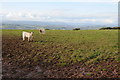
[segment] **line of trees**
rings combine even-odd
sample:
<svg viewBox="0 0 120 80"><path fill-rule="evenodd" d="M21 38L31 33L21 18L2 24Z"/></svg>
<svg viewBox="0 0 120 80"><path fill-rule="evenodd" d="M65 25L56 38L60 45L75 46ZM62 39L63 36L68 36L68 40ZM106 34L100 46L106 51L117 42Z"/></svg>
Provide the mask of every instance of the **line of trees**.
<svg viewBox="0 0 120 80"><path fill-rule="evenodd" d="M111 29L109 30L114 29L120 29L120 27L102 27L104 28L100 28L99 30L102 30Z"/></svg>

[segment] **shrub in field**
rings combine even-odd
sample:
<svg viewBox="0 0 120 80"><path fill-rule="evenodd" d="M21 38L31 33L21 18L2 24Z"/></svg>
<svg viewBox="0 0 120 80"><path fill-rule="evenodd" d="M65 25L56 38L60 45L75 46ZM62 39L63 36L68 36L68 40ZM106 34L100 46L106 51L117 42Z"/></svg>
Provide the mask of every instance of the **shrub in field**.
<svg viewBox="0 0 120 80"><path fill-rule="evenodd" d="M44 29L47 30L51 30L49 29Z"/></svg>
<svg viewBox="0 0 120 80"><path fill-rule="evenodd" d="M80 28L74 28L76 29L72 29L75 30L80 30Z"/></svg>
<svg viewBox="0 0 120 80"><path fill-rule="evenodd" d="M99 30L102 30L111 29L109 30L114 29L120 29L120 27L102 27L104 28L100 28Z"/></svg>

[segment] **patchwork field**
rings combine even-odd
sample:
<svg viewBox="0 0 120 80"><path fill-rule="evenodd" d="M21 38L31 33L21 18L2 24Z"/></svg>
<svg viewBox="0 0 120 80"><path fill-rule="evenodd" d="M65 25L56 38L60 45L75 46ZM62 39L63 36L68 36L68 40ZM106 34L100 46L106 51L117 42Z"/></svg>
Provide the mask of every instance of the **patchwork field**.
<svg viewBox="0 0 120 80"><path fill-rule="evenodd" d="M11 78L9 77L18 78L72 78L70 77L77 78L104 78L102 77L109 78L120 78L120 68L117 66L120 66L120 53L118 52L118 48L120 48L120 46L118 46L118 30L78 30L80 31L72 30L48 30L47 29L46 34L41 34L36 30L2 30L2 44L3 70L3 78ZM33 32L34 32L33 37L34 35L33 41L29 42L27 40L25 41L22 40L22 31Z"/></svg>

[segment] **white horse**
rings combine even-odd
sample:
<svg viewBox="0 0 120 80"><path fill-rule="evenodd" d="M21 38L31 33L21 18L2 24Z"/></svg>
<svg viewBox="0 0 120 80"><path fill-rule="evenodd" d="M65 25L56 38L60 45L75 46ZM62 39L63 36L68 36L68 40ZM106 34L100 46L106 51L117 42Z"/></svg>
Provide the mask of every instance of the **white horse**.
<svg viewBox="0 0 120 80"><path fill-rule="evenodd" d="M22 34L23 40L24 42L26 36L28 39L28 41L31 41L33 38L33 32L29 32L31 33L23 31Z"/></svg>

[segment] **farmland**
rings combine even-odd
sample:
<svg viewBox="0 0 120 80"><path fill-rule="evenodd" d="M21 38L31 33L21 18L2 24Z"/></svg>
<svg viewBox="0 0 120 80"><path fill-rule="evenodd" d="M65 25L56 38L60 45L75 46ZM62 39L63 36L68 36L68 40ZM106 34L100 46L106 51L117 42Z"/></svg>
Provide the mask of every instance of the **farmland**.
<svg viewBox="0 0 120 80"><path fill-rule="evenodd" d="M118 30L67 30L48 30L47 29L46 34L43 35L38 32L38 30L2 30L2 47L3 67L3 77L7 78L11 77L16 78L46 78L72 78L70 77L79 78L99 78L103 77L114 78L120 78L120 70L118 66L120 66L120 59L118 49L120 46L118 46ZM22 31L33 32L34 39L30 42L26 41L22 41Z"/></svg>

